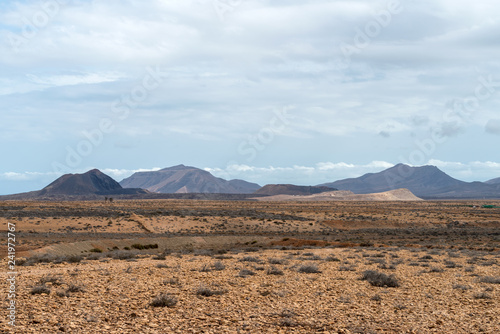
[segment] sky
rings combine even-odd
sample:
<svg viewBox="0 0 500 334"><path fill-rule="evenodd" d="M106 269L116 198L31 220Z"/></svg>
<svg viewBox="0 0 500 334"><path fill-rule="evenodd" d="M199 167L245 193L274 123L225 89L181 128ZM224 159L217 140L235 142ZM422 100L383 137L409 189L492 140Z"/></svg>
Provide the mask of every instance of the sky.
<svg viewBox="0 0 500 334"><path fill-rule="evenodd" d="M345 1L327 0L289 1L267 0L106 0L80 0L4 1L0 1L0 195L40 189L64 173L80 173L96 167L119 181L137 171L154 170L180 164L203 168L225 179L243 179L261 184L282 183L313 185L382 170L401 162L416 166L433 164L457 179L485 181L500 176L500 8L497 1L427 0L355 0Z"/></svg>

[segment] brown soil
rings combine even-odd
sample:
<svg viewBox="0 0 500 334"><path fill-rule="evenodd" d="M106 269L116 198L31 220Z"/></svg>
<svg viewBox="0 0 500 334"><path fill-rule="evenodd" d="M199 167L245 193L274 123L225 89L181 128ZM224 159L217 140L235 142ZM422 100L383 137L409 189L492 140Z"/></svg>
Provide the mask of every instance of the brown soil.
<svg viewBox="0 0 500 334"><path fill-rule="evenodd" d="M406 202L237 202L182 200L151 200L147 201L85 202L0 202L0 221L3 227L2 267L7 268L7 223L15 224L17 268L16 291L17 328L8 327L6 310L0 321L0 331L18 333L391 333L500 333L499 312L500 250L500 209L480 207L485 204L499 205L498 201ZM374 270L397 277L400 287L378 287L360 279L365 270ZM168 293L178 301L171 307L154 307L149 304L159 293ZM50 256L47 263L35 263L21 266L20 259L45 253ZM30 294L43 278L59 278L54 283L46 282L50 294ZM1 289L8 292L7 269L1 273ZM201 286L220 293L207 297L197 293ZM318 267L319 273L302 273L301 266ZM72 284L82 287L83 291L66 292ZM138 250L133 247L155 245L157 248ZM137 258L119 260L117 255ZM152 259L163 252L166 258ZM256 275L247 275L243 269L252 271Z"/></svg>

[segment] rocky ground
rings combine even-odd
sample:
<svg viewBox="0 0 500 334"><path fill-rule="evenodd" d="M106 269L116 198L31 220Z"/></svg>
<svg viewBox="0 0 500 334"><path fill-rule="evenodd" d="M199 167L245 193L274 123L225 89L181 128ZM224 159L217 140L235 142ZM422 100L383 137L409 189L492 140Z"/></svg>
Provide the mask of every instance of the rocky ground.
<svg viewBox="0 0 500 334"><path fill-rule="evenodd" d="M497 333L500 329L500 253L464 250L445 250L410 248L336 248L244 250L184 253L171 253L165 256L142 254L130 251L125 259L112 259L114 253L94 253L89 259L81 258L69 263L36 263L19 267L17 294L17 326L13 333L314 333L474 333L478 332ZM6 331L10 330L4 316L1 326ZM4 276L0 284L5 292L7 288Z"/></svg>
<svg viewBox="0 0 500 334"><path fill-rule="evenodd" d="M9 222L16 224L16 328L9 327L6 308L0 320L0 332L11 333L375 333L500 333L500 210L495 208L483 208L481 202L296 203L172 201L119 201L112 206L94 202L41 203L37 202L0 202L0 219L5 226ZM0 285L7 305L9 287L6 256L1 262Z"/></svg>

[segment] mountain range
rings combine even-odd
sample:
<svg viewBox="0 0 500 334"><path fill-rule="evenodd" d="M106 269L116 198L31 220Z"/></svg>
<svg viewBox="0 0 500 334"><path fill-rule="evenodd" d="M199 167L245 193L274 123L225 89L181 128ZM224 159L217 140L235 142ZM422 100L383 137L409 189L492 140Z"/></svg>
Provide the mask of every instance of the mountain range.
<svg viewBox="0 0 500 334"><path fill-rule="evenodd" d="M337 189L332 189L331 187L321 186L300 186L289 184L268 184L254 192L254 194L261 195L271 196L276 195L287 195L300 196L317 194L326 192L330 192Z"/></svg>
<svg viewBox="0 0 500 334"><path fill-rule="evenodd" d="M241 180L226 180L216 177L204 170L189 166L180 165L149 172L138 172L118 183L110 177L96 169L80 174L65 174L41 190L12 195L0 196L0 200L49 199L95 199L113 195L122 198L169 198L186 195L182 198L222 199L231 197L233 199L245 199L254 196L273 196L277 195L310 196L323 193L331 197L328 193L335 190L349 191L355 194L367 194L382 193L399 189L404 189L422 199L500 199L500 177L484 182L464 182L451 177L434 166L413 167L403 164L399 164L378 173L369 173L356 178L350 178L313 186L299 186L288 184L272 184L261 187L257 184Z"/></svg>
<svg viewBox="0 0 500 334"><path fill-rule="evenodd" d="M260 185L237 179L228 181L214 176L210 173L201 169L189 166L179 165L151 172L138 172L120 182L120 185L125 188L142 188L154 193L213 193L236 194L249 194L254 192L261 188Z"/></svg>
<svg viewBox="0 0 500 334"><path fill-rule="evenodd" d="M378 173L369 173L357 178L350 178L329 183L321 184L320 186L332 187L342 190L349 190L357 194L377 193L401 188L405 188L409 190L416 196L426 199L455 199L478 198L500 198L500 182L495 179L485 182L466 182L455 179L443 172L438 168L434 166L429 166L413 167L403 164L399 164Z"/></svg>

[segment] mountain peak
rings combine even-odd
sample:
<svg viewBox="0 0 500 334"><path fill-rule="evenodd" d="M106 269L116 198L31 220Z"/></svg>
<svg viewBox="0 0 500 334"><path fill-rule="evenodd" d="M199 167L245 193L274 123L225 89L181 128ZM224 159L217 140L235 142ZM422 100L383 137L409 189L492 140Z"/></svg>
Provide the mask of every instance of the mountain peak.
<svg viewBox="0 0 500 334"><path fill-rule="evenodd" d="M182 170L199 169L194 167L188 166L186 166L182 164L181 164L161 169L160 171L171 171Z"/></svg>
<svg viewBox="0 0 500 334"><path fill-rule="evenodd" d="M165 168L159 171L147 172L138 172L120 182L121 186L125 188L141 188L146 189L152 192L163 193L216 193L239 194L252 193L261 187L259 185L241 180L234 180L228 181L214 176L207 171L194 167L182 165Z"/></svg>
<svg viewBox="0 0 500 334"><path fill-rule="evenodd" d="M413 167L405 164L400 163L392 167L377 173L369 173L357 178L346 179L320 185L337 188L341 190L349 190L358 194L378 193L401 188L407 188L415 195L422 198L484 198L482 197L496 198L500 197L498 191L494 186L483 183L469 183L458 180L448 175L435 166L429 165Z"/></svg>
<svg viewBox="0 0 500 334"><path fill-rule="evenodd" d="M42 195L84 195L104 193L117 191L123 188L113 179L97 169L93 169L83 174L65 174L41 190Z"/></svg>

